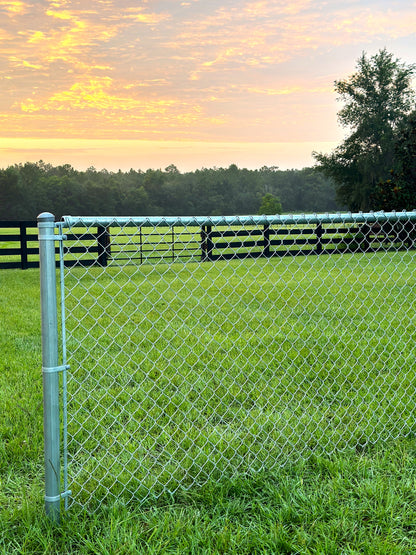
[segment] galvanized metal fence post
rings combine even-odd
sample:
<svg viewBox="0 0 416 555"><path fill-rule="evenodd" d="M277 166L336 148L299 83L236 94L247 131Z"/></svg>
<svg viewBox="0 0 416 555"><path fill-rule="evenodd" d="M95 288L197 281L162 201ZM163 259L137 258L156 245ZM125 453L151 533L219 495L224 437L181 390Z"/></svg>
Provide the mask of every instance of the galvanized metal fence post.
<svg viewBox="0 0 416 555"><path fill-rule="evenodd" d="M42 348L43 398L44 432L45 495L45 511L52 521L58 522L60 517L60 422L59 389L58 342L57 296L56 283L55 242L54 229L55 227L54 216L50 213L46 212L38 216L39 247L40 257L40 268Z"/></svg>

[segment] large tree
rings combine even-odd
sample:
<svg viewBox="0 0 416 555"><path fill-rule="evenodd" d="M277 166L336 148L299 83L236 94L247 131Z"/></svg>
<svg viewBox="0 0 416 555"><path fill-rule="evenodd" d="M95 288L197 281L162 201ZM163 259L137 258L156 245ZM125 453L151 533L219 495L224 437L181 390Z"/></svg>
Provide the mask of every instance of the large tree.
<svg viewBox="0 0 416 555"><path fill-rule="evenodd" d="M416 110L408 118L405 124L398 132L395 143L395 163L390 175L389 179L380 182L375 192L373 201L375 209L382 209L387 211L396 210L412 210L416 209Z"/></svg>
<svg viewBox="0 0 416 555"><path fill-rule="evenodd" d="M335 81L335 89L344 105L338 113L338 119L341 125L349 130L351 134L331 154L313 153L317 163L317 168L327 176L333 179L336 185L338 200L352 210L367 210L372 208L371 204L378 182L386 180L394 164L394 144L397 131L414 106L415 100L415 92L412 88L411 81L416 69L416 65L406 65L384 49L370 58L364 52L358 60L355 73L345 80Z"/></svg>

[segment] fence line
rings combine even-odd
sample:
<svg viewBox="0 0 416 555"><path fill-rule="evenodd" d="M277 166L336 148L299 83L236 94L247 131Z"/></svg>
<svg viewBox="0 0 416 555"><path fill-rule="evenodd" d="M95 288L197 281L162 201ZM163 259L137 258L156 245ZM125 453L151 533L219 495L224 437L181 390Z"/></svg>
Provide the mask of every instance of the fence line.
<svg viewBox="0 0 416 555"><path fill-rule="evenodd" d="M359 225L344 218L345 227L334 228L331 224L315 221L313 227L306 227L302 220L290 216L283 222L282 217L265 224L260 224L254 229L248 229L235 218L233 226L223 231L219 223L212 225L214 220L201 218L197 224L200 234L187 232L186 219L160 218L161 222L170 229L169 235L161 231L159 226L154 226L151 238L145 231L146 227L132 219L124 221L132 231L127 250L125 240L121 243L117 238L117 230L110 220L105 227L98 222L89 233L78 226L68 237L68 246L73 256L64 263L68 265L103 266L127 262L137 264L159 261L161 257L168 261L193 259L199 253L202 261L225 259L345 253L358 250L369 252L375 249L396 248L401 244L402 248L412 248L413 236L410 222L399 220L393 225L388 221L383 224L369 222ZM38 234L34 232L38 222L28 221L1 221L0 228L9 232L0 234L0 269L11 268L39 268ZM56 247L57 265L59 253Z"/></svg>
<svg viewBox="0 0 416 555"><path fill-rule="evenodd" d="M174 219L168 233L156 225L144 235L143 229L149 229L149 224L129 221L124 225L136 230L131 233L127 248L125 238L121 241L117 237L118 232L116 226L99 227L102 234L99 243L99 264L103 266L113 263L137 263L181 260L193 260L200 255L200 261L209 261L280 256L289 256L327 254L338 254L354 252L372 252L382 249L413 248L414 234L414 224L408 221L404 222L399 220L393 224L388 221L383 223L347 224L335 228L329 224L318 223L313 227L306 227L303 223L277 224L263 224L256 227L252 225L248 227L234 222L233 227L223 230L221 224L212 225L198 222L193 227ZM170 220L161 219L166 227ZM197 228L201 231L196 232L191 228Z"/></svg>
<svg viewBox="0 0 416 555"><path fill-rule="evenodd" d="M314 453L330 454L345 450L362 451L382 441L395 440L415 432L415 324L416 257L414 249L416 213L269 217L191 218L66 218L55 226L56 235L44 231L43 242L59 241L60 255L62 335L62 361L44 365L44 378L62 375L62 458L63 486L45 495L53 519L61 497L69 507L75 503L93 512L103 503L149 502L153 498L241 472L269 470ZM93 267L84 267L76 249L97 245L96 227L102 229L98 241L108 258ZM59 474L58 462L48 466L45 446L45 471ZM282 251L296 249L298 254L283 258ZM182 255L191 263L176 265ZM298 256L311 250L320 256ZM153 256L152 264L139 264L134 260L148 261ZM223 261L209 263L219 253ZM189 240L177 240L183 232ZM54 286L44 298L57 292ZM40 215L40 222L52 216ZM55 398L49 407L58 407Z"/></svg>

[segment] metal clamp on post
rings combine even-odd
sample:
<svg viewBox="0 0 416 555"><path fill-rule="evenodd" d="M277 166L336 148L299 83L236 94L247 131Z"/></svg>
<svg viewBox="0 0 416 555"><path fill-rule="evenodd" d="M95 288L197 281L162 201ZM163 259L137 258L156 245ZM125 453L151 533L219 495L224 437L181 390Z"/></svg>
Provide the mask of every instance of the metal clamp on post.
<svg viewBox="0 0 416 555"><path fill-rule="evenodd" d="M38 236L39 241L61 241L65 239L66 239L66 235L62 234L63 233L53 234L44 233L46 234L39 233ZM51 223L48 221L38 221L38 229L40 230L47 229L50 233L51 230L53 232L53 228L51 229ZM52 226L56 229L56 225Z"/></svg>
<svg viewBox="0 0 416 555"><path fill-rule="evenodd" d="M60 365L62 366L50 367L42 367L42 373L46 374L50 374L62 372L69 369L71 367L68 365Z"/></svg>
<svg viewBox="0 0 416 555"><path fill-rule="evenodd" d="M65 235L61 235L57 234L55 235L47 235L41 236L40 235L39 240L46 241L50 240L53 241L61 241L66 239L68 237Z"/></svg>
<svg viewBox="0 0 416 555"><path fill-rule="evenodd" d="M49 496L45 495L44 498L45 502L51 503L59 501L62 499L63 499L72 495L72 491L70 490L66 490L68 491L63 492L56 496Z"/></svg>

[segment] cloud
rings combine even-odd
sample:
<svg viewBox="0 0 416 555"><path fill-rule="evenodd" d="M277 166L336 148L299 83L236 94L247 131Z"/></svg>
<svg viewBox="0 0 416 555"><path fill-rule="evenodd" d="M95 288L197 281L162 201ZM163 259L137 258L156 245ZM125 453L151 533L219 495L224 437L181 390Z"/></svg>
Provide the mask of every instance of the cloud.
<svg viewBox="0 0 416 555"><path fill-rule="evenodd" d="M286 15L288 14L295 15L309 8L312 4L311 0L293 0L291 3L284 0L277 0L273 1L267 0L258 0L260 1L248 2L243 7L243 14L248 17L257 19L266 17Z"/></svg>
<svg viewBox="0 0 416 555"><path fill-rule="evenodd" d="M40 31L36 31L32 33L28 40L28 43L31 44L41 43L45 41L47 37L46 36L44 32Z"/></svg>
<svg viewBox="0 0 416 555"><path fill-rule="evenodd" d="M36 102L31 99L21 103L20 107L23 112L55 111L96 110L101 113L109 111L115 112L119 112L139 110L143 113L149 114L165 112L168 107L173 105L176 101L170 100L146 101L116 94L112 94L110 90L113 84L113 80L108 77L97 79L91 79L87 81L74 83L69 90L57 92L48 98Z"/></svg>
<svg viewBox="0 0 416 555"><path fill-rule="evenodd" d="M363 8L361 12L357 14L347 14L339 13L339 17L334 22L334 32L339 32L341 37L356 41L365 36L367 39L373 37L399 38L414 34L416 27L416 11L414 10L404 12L400 10L394 10L390 9L384 10L378 10Z"/></svg>
<svg viewBox="0 0 416 555"><path fill-rule="evenodd" d="M14 37L8 31L4 29L0 29L0 43L9 40L10 40Z"/></svg>
<svg viewBox="0 0 416 555"><path fill-rule="evenodd" d="M300 0L288 3L278 0L262 0L239 4L231 3L226 6L222 6L198 20L185 21L182 30L166 45L179 52L185 50L192 52L194 58L199 60L199 64L190 71L189 78L194 81L200 79L203 74L218 71L246 70L247 67L264 67L276 65L286 62L312 50L364 43L373 40L405 37L413 34L416 27L416 11L406 6L396 9L385 9L381 6L369 8L365 5L349 4L339 7L326 2L312 2L308 0Z"/></svg>
<svg viewBox="0 0 416 555"><path fill-rule="evenodd" d="M121 19L129 19L135 22L142 23L150 25L154 25L171 18L170 14L166 12L162 13L156 13L146 12L144 8L138 7L133 8L128 8L121 13Z"/></svg>
<svg viewBox="0 0 416 555"><path fill-rule="evenodd" d="M72 2L70 1L72 0L47 0L52 7L55 8L64 8L69 5L70 6Z"/></svg>
<svg viewBox="0 0 416 555"><path fill-rule="evenodd" d="M13 105L14 114L9 118L8 127L21 131L22 114L35 118L47 129L53 127L55 131L66 126L66 136L121 136L131 136L148 134L164 136L176 133L179 128L183 137L192 135L194 128L201 120L211 125L221 125L221 118L213 118L203 113L203 109L197 104L191 104L180 99L166 97L153 99L129 95L131 87L118 84L108 77L104 77L74 83L69 89L56 92L48 97L43 96L36 98L30 97ZM0 114L0 121L5 114Z"/></svg>
<svg viewBox="0 0 416 555"><path fill-rule="evenodd" d="M22 31L19 31L14 42L14 56L9 56L9 59L15 67L18 60L29 61L30 65L21 62L21 67L28 67L50 72L51 79L62 79L70 72L83 72L107 71L112 68L106 63L100 62L103 57L101 47L117 34L117 27L109 28L107 24L94 20L89 11L82 11L66 10L60 11L47 9L41 21L42 25ZM59 24L50 24L49 20L59 21ZM34 19L34 24L38 23L37 19ZM57 63L62 64L58 69Z"/></svg>
<svg viewBox="0 0 416 555"><path fill-rule="evenodd" d="M68 20L72 20L74 17L74 13L69 11L64 10L62 11L57 11L49 9L45 12L47 16L49 16L57 19Z"/></svg>
<svg viewBox="0 0 416 555"><path fill-rule="evenodd" d="M38 70L43 69L45 67L39 64L32 63L26 60L18 58L19 57L14 56L10 56L9 59L10 63L11 61L13 65L34 69Z"/></svg>
<svg viewBox="0 0 416 555"><path fill-rule="evenodd" d="M334 73L346 67L345 58L368 48L378 49L399 38L401 43L415 44L416 12L413 1L404 0L396 5L383 0L351 0L341 3L329 0L212 0L208 1L186 0L68 0L10 1L0 0L3 29L0 33L1 123L3 133L44 135L65 132L67 136L164 136L184 138L211 138L218 136L234 140L256 137L274 141L276 136L313 133L308 128L319 127L323 117L335 120L332 129L336 127L336 111L331 83L343 74Z"/></svg>
<svg viewBox="0 0 416 555"><path fill-rule="evenodd" d="M15 0L0 0L0 12L3 11L8 15L12 17L25 14L29 11L32 5L21 1Z"/></svg>
<svg viewBox="0 0 416 555"><path fill-rule="evenodd" d="M106 60L115 60L119 64L122 57L129 53L129 46L133 47L138 38L133 29L138 26L152 27L171 17L168 13L155 13L143 7L118 6L109 1L101 0L99 10L97 10L97 2L85 1L81 8L75 0L50 1L46 10L41 3L35 5L0 1L0 6L24 14L25 10L31 8L32 17L29 25L25 24L14 28L13 55L23 60L29 60L32 65L43 69L49 67L56 73L56 62L68 65L67 71L95 74L98 71L110 71L114 65ZM0 41L13 37L12 33L7 34L1 33ZM104 46L111 41L115 42L109 49ZM57 76L63 77L64 68L62 67Z"/></svg>

